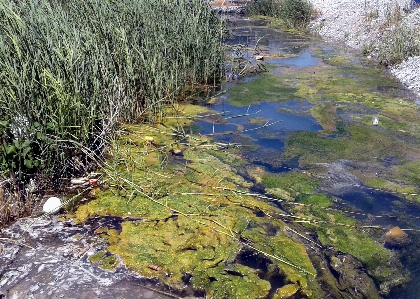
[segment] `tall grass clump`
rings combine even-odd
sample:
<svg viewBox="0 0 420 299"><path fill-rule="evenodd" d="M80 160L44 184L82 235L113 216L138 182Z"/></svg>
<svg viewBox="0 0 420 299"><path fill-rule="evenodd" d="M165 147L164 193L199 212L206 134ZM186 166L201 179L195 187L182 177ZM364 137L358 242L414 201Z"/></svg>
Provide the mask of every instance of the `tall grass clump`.
<svg viewBox="0 0 420 299"><path fill-rule="evenodd" d="M313 11L313 6L309 1L305 0L284 0L282 3L280 16L285 22L287 27L291 28L304 29L309 25Z"/></svg>
<svg viewBox="0 0 420 299"><path fill-rule="evenodd" d="M246 10L248 14L253 15L262 15L276 18L280 18L288 28L299 29L299 30L306 29L309 24L313 11L313 7L309 1L305 0L254 0L247 4Z"/></svg>
<svg viewBox="0 0 420 299"><path fill-rule="evenodd" d="M394 27L394 28L384 35L381 42L378 47L378 57L382 64L393 65L400 63L410 57L420 55L420 34L418 30L406 27L401 24Z"/></svg>
<svg viewBox="0 0 420 299"><path fill-rule="evenodd" d="M88 153L102 154L107 139L113 132L118 121L134 122L141 120L153 121L163 116L165 107L193 90L200 84L213 84L219 80L223 69L222 26L206 1L196 0L121 0L117 1L97 0L80 0L62 1L44 0L20 1L0 0L0 167L3 178L25 182L41 173L54 183L60 178L78 174L87 170L93 165Z"/></svg>

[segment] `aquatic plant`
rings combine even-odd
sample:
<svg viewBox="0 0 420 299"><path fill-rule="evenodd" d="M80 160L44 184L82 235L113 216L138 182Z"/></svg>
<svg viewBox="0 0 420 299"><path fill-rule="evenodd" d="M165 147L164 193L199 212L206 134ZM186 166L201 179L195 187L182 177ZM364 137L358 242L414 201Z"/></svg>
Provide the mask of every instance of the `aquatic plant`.
<svg viewBox="0 0 420 299"><path fill-rule="evenodd" d="M312 15L313 9L312 5L309 1L305 0L284 0L281 4L280 17L285 21L286 25L290 28L304 29L308 26Z"/></svg>
<svg viewBox="0 0 420 299"><path fill-rule="evenodd" d="M281 1L275 0L256 0L248 3L247 2L246 9L246 13L250 15L259 15L277 17L280 15L281 3Z"/></svg>
<svg viewBox="0 0 420 299"><path fill-rule="evenodd" d="M71 1L14 1L0 0L0 136L1 140L0 159L2 176L13 181L21 181L20 193L31 177L36 187L40 188L42 184L62 184L62 179L88 171L95 167L95 162L87 153L101 156L119 122L158 121L164 116L166 105L172 105L177 99L186 97L199 87L214 84L222 77L223 69L224 49L222 45L223 35L223 25L206 1L197 0L163 1L124 0L120 1L79 0Z"/></svg>

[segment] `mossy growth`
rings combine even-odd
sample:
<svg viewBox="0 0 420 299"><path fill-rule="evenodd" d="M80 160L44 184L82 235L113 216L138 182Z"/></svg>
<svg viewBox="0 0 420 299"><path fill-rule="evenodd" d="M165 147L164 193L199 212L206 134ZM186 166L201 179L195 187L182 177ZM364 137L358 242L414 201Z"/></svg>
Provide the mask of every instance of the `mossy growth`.
<svg viewBox="0 0 420 299"><path fill-rule="evenodd" d="M116 256L112 255L107 255L107 253L103 251L100 251L95 254L90 256L89 259L90 262L97 264L102 268L106 270L114 270L119 264L119 262Z"/></svg>
<svg viewBox="0 0 420 299"><path fill-rule="evenodd" d="M326 246L333 246L336 250L353 255L366 266L370 274L380 281L386 280L386 275L390 271L395 275L399 274L397 270L391 266L387 266L383 261L391 261L391 253L380 244L364 233L357 229L357 221L348 217L338 210L334 209L333 203L335 199L323 194L319 194L316 189L320 186L320 182L306 173L292 172L280 174L263 173L260 169L261 182L267 190L274 187L288 192L298 202L290 205L285 202L288 207L289 212L293 212L295 218L304 220L309 228L315 230L321 243Z"/></svg>
<svg viewBox="0 0 420 299"><path fill-rule="evenodd" d="M298 172L289 172L281 174L265 174L262 178L262 183L268 191L274 188L280 188L288 192L292 198L296 198L302 194L314 194L315 188L320 186L320 182L317 180L311 177L306 173Z"/></svg>
<svg viewBox="0 0 420 299"><path fill-rule="evenodd" d="M273 297L273 299L286 299L291 298L296 294L299 289L297 285L293 284L288 284L278 289Z"/></svg>
<svg viewBox="0 0 420 299"><path fill-rule="evenodd" d="M411 128L409 131L415 134L414 128L418 128L417 121L418 117L417 106L413 101L404 100L393 96L391 92L387 93L381 90L389 90L398 89L396 83L380 69L367 68L359 64L350 63L344 59L340 58L338 63L333 63L313 68L311 72L300 72L294 69L281 69L287 79L283 82L291 87L296 88L296 96L306 99L316 106L311 111L328 133L334 125L334 119L338 116L334 113L340 107L346 110L348 114L351 114L352 106L357 105L365 108L361 116L368 116L371 120L372 114L390 119L394 122L402 123ZM324 59L324 61L328 63L337 59L341 56L334 56L330 60ZM324 109L332 107L335 109L327 109L328 113L322 113ZM332 102L335 104L329 107L325 105ZM402 129L390 126L389 129ZM327 53L323 56L327 57Z"/></svg>
<svg viewBox="0 0 420 299"><path fill-rule="evenodd" d="M298 207L295 214L306 218L307 220L314 219L308 226L316 230L320 242L325 246L332 246L339 251L350 254L355 257L364 264L369 274L375 278L380 283L389 280L393 276L397 276L401 275L398 269L392 265L393 255L386 249L382 245L367 234L359 230L356 220L344 215L342 212L330 208L325 210L326 207L331 207L331 204L326 202L325 198L318 202L305 199L301 202L312 203L305 208Z"/></svg>
<svg viewBox="0 0 420 299"><path fill-rule="evenodd" d="M296 98L295 94L297 90L284 82L284 79L270 73L265 73L260 75L255 79L251 81L237 85L229 89L229 95L230 93L229 101L232 105L239 106L248 106L262 101L267 102L283 102L292 100Z"/></svg>
<svg viewBox="0 0 420 299"><path fill-rule="evenodd" d="M331 134L337 131L337 127L336 108L333 104L332 102L323 102L311 108L311 112L312 116L318 120L320 125L323 127L323 132L329 134Z"/></svg>
<svg viewBox="0 0 420 299"><path fill-rule="evenodd" d="M260 117L256 117L258 118L250 118L248 122L250 123L248 124L262 125L268 122L270 120Z"/></svg>
<svg viewBox="0 0 420 299"><path fill-rule="evenodd" d="M404 141L393 138L392 134L388 134L379 128L373 126L353 125L345 128L345 131L341 137L334 138L313 132L297 132L288 139L284 156L285 160L298 156L302 157L299 159L312 163L327 163L341 159L345 159L353 161L368 161L372 162L384 160L386 157L393 156L401 160L404 156L404 150L407 146Z"/></svg>
<svg viewBox="0 0 420 299"><path fill-rule="evenodd" d="M280 211L275 205L261 201L246 193L252 184L237 174L227 162L243 163L234 151L221 151L205 137L186 134L179 136L181 130L176 124L189 125L189 118L185 119L179 116L170 119L171 125L166 124L154 126L140 125L130 125L115 144L107 166L103 170L106 183L95 199L79 207L75 213L75 221L82 222L97 215L104 216L118 216L122 218L121 232L114 230L103 230L109 243L107 250L114 255L121 257L127 267L146 277L154 277L180 291L187 285L197 291L201 291L214 298L265 298L272 287L267 280L261 278L255 269L234 262L236 255L244 248L257 252L281 270L285 282L299 286L299 292L305 293L308 279L312 279L316 273L303 246L290 239L284 231L283 221L260 216L262 210L270 215ZM183 157L173 156L170 152L176 146L183 152ZM112 260L98 256L104 265L112 264ZM143 136L153 136L153 142L147 142ZM146 163L150 156L154 157L152 162Z"/></svg>

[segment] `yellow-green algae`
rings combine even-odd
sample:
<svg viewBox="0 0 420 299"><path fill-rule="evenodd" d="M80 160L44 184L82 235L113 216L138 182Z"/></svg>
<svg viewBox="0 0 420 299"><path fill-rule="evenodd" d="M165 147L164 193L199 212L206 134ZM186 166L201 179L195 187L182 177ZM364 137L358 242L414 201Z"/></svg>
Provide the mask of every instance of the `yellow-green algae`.
<svg viewBox="0 0 420 299"><path fill-rule="evenodd" d="M191 122L191 118L180 118L179 113L167 123L155 126L129 125L116 143L104 170L106 184L103 191L98 193L96 199L79 207L75 214L75 220L81 222L98 215L110 215L130 218L122 222L119 235L115 230L107 230L109 244L108 251L121 257L127 267L146 277L156 277L173 288L181 290L188 279L194 291L204 291L209 298L265 298L271 287L269 282L260 278L257 270L232 262L239 251L244 249L257 252L272 261L283 275L285 283L292 284L303 293L307 292L307 281L314 278L316 272L303 246L290 239L284 230L285 224L280 220L255 216L260 210L269 213L281 212L273 204L260 201L249 195L243 195L251 185L240 176L225 162L233 158L228 152L222 160L223 152L216 150L215 146L204 137L184 134L187 127ZM170 151L175 147L183 152L183 159L169 163ZM153 136L154 143L146 142L145 136ZM174 136L184 133L182 140ZM178 107L185 111L189 107Z"/></svg>
<svg viewBox="0 0 420 299"><path fill-rule="evenodd" d="M248 122L251 124L262 125L268 122L269 120L265 118L259 117L255 118L250 118Z"/></svg>
<svg viewBox="0 0 420 299"><path fill-rule="evenodd" d="M291 297L297 293L298 289L298 287L294 284L288 284L278 289L273 297L273 299L286 299Z"/></svg>
<svg viewBox="0 0 420 299"><path fill-rule="evenodd" d="M239 84L229 89L229 95L230 93L229 101L232 105L239 106L246 106L263 101L268 102L279 101L289 101L296 98L296 89L286 84L282 78L271 73L264 73L246 83Z"/></svg>
<svg viewBox="0 0 420 299"><path fill-rule="evenodd" d="M117 267L119 263L117 257L113 256L114 255L107 256L105 252L103 251L99 251L99 252L95 254L90 256L89 259L92 263L98 264L101 268L108 270L112 270L116 268Z"/></svg>
<svg viewBox="0 0 420 299"><path fill-rule="evenodd" d="M386 263L392 260L392 254L379 243L357 228L357 221L346 216L341 212L332 208L332 204L334 199L323 194L317 194L316 189L320 184L319 180L312 177L307 173L292 172L280 174L275 174L260 172L261 181L264 186L268 188L275 186L279 189L283 189L299 203L296 205L287 205L294 216L293 220L302 221L309 227L316 231L319 239L324 246L332 246L338 250L352 255L362 262L366 267L368 271L377 281L382 282L389 280L391 276L397 277L401 275L394 267ZM278 197L287 201L283 204L287 204L288 198ZM302 203L306 205L298 205Z"/></svg>

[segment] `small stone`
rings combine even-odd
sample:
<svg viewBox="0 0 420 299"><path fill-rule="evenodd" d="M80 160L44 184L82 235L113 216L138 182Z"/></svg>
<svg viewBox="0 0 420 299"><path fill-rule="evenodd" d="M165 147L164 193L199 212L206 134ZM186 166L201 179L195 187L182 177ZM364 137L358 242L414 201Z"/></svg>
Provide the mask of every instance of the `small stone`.
<svg viewBox="0 0 420 299"><path fill-rule="evenodd" d="M397 226L393 228L386 233L385 236L389 238L396 239L403 238L407 237L407 234Z"/></svg>
<svg viewBox="0 0 420 299"><path fill-rule="evenodd" d="M397 226L388 231L384 236L385 245L388 247L400 248L408 244L411 242L407 234L401 229Z"/></svg>
<svg viewBox="0 0 420 299"><path fill-rule="evenodd" d="M60 209L62 202L60 198L55 197L51 197L44 203L43 207L43 211L47 213L53 213L58 212L59 208Z"/></svg>

